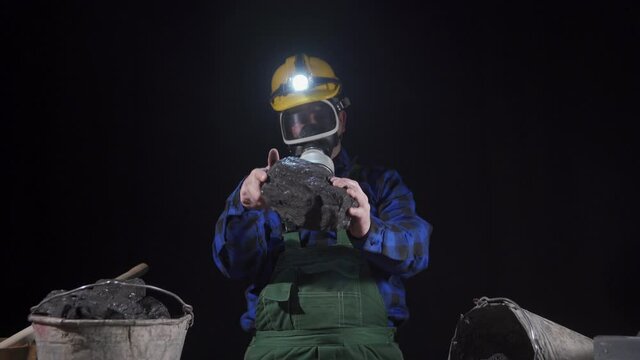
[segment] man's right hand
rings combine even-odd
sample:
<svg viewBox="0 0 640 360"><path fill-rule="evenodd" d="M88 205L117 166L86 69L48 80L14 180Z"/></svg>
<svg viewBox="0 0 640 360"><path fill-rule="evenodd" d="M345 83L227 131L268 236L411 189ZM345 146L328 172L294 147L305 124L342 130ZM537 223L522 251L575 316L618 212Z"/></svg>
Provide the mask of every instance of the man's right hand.
<svg viewBox="0 0 640 360"><path fill-rule="evenodd" d="M280 159L279 154L277 149L273 148L269 150L267 166L264 168L256 168L251 171L242 184L240 192L240 200L243 206L248 209L259 209L264 208L266 204L261 192L261 186L268 180L267 172L273 164L274 164Z"/></svg>

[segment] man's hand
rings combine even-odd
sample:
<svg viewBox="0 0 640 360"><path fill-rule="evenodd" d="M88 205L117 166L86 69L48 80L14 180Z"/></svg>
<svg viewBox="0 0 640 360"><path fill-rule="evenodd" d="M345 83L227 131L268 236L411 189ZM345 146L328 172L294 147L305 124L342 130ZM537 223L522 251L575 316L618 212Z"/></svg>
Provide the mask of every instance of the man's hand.
<svg viewBox="0 0 640 360"><path fill-rule="evenodd" d="M280 159L279 154L277 149L273 148L269 150L267 166L264 168L259 168L253 169L243 182L240 192L240 200L243 206L248 209L259 209L264 208L266 204L264 198L262 197L261 190L262 185L268 180L267 172L273 164L274 164Z"/></svg>
<svg viewBox="0 0 640 360"><path fill-rule="evenodd" d="M359 207L353 207L349 208L348 213L351 217L351 222L349 227L349 231L351 235L357 238L362 238L367 234L371 226L370 209L368 198L356 181L346 178L333 177L330 180L334 186L340 187L345 189L349 195L357 201Z"/></svg>

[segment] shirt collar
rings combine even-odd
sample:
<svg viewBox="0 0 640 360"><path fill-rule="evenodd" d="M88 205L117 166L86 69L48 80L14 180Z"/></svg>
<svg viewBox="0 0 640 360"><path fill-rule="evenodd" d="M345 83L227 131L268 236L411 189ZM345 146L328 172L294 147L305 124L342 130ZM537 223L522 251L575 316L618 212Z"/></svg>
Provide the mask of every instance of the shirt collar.
<svg viewBox="0 0 640 360"><path fill-rule="evenodd" d="M347 152L343 146L338 154L333 160L335 169L335 175L338 177L348 177L348 175L351 170L352 165L351 160Z"/></svg>

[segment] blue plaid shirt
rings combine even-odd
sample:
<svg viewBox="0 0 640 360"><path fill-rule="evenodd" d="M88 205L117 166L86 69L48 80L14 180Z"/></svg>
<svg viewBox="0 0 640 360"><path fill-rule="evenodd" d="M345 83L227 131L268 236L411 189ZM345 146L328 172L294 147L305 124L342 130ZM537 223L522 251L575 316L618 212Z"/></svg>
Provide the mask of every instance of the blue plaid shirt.
<svg viewBox="0 0 640 360"><path fill-rule="evenodd" d="M362 168L351 161L344 148L334 160L336 177L350 177L359 182L371 205L371 227L367 235L361 239L350 237L355 248L363 250L371 266L372 272L385 304L391 327L398 325L409 317L403 280L425 269L428 265L431 225L416 214L413 196L396 171L373 167ZM225 209L217 221L213 245L213 257L218 268L229 278L247 280L251 283L245 291L248 311L241 316L241 326L246 331L252 331L255 327L256 306L259 292L268 283L279 254L284 250L281 222L276 212L272 210L251 210L244 208L239 199L241 183L227 199ZM300 230L301 246L323 246L336 244L336 232L321 233L316 231Z"/></svg>

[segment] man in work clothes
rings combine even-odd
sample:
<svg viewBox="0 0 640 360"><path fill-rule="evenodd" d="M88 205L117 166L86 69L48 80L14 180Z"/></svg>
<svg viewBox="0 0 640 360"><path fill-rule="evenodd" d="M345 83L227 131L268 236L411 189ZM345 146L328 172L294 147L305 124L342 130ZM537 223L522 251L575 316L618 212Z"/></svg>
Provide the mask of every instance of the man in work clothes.
<svg viewBox="0 0 640 360"><path fill-rule="evenodd" d="M351 220L348 231L325 232L300 229L294 232L285 230L278 213L266 207L260 188L267 180L267 170L280 158L277 149L270 150L266 167L254 169L227 199L225 208L217 222L213 244L214 261L224 275L233 279L248 280L252 283L245 292L248 308L241 318L241 327L255 334L245 354L246 359L403 359L394 337L396 327L409 317L403 280L427 268L431 225L416 214L413 196L396 171L356 165L341 144L346 124L348 99L341 96L342 85L330 66L321 59L300 54L286 59L273 75L271 105L279 114L283 139L295 155L324 165L333 170L332 185L346 189L359 205L348 210Z"/></svg>

